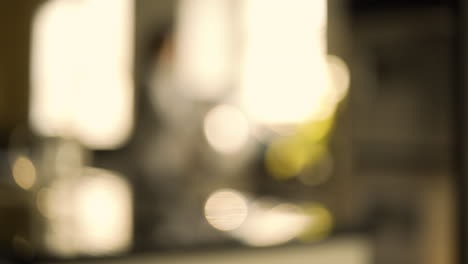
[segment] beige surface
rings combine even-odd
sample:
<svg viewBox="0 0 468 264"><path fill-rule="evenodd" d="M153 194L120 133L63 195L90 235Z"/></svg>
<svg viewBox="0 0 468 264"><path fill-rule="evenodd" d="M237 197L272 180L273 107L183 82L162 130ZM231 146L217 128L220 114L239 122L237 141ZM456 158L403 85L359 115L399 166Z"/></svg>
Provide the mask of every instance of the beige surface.
<svg viewBox="0 0 468 264"><path fill-rule="evenodd" d="M340 238L315 246L308 245L290 246L278 248L251 250L232 250L209 252L206 251L189 254L182 254L152 255L140 256L129 259L120 259L97 261L86 261L86 263L106 264L110 263L121 264L129 263L136 264L184 264L188 263L195 264L221 264L255 264L259 263L278 264L340 264L344 263L349 264L366 264L371 263L371 246L369 242L362 238ZM68 263L71 264L78 264L78 262Z"/></svg>

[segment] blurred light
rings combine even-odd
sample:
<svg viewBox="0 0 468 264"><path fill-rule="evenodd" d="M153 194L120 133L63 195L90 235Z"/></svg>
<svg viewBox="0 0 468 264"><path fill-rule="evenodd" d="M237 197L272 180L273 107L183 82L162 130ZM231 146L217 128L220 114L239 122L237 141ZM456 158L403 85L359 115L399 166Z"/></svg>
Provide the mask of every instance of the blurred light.
<svg viewBox="0 0 468 264"><path fill-rule="evenodd" d="M75 241L76 233L76 229L74 225L75 209L74 205L75 183L72 177L63 177L53 182L49 187L40 189L37 194L36 199L36 204L40 213L48 219L45 229L45 245L48 251L53 254L64 257L68 256L72 256L77 253Z"/></svg>
<svg viewBox="0 0 468 264"><path fill-rule="evenodd" d="M291 204L281 204L272 208L265 208L256 204L251 206L249 215L243 225L238 229L233 232L234 236L240 239L247 244L253 246L271 246L285 243L299 236L310 224L310 218L305 214L301 208Z"/></svg>
<svg viewBox="0 0 468 264"><path fill-rule="evenodd" d="M265 155L265 167L272 176L280 180L285 180L300 175L305 169L314 169L324 157L327 152L327 147L326 142L334 123L333 116L327 119L316 121L310 121L297 127L295 131L290 135L274 139L267 147Z"/></svg>
<svg viewBox="0 0 468 264"><path fill-rule="evenodd" d="M86 174L76 191L76 215L77 227L76 231L78 248L82 253L97 255L117 253L127 249L130 245L132 230L132 221L131 196L129 187L125 181L115 174L109 171L91 168L86 170Z"/></svg>
<svg viewBox="0 0 468 264"><path fill-rule="evenodd" d="M67 178L56 181L49 187L40 189L37 195L36 204L40 213L48 219L46 231L46 246L53 254L63 256L73 256L78 254L97 255L108 255L120 253L128 249L132 239L132 205L130 188L123 178L113 172L101 169L91 168L80 169L81 176L73 178Z"/></svg>
<svg viewBox="0 0 468 264"><path fill-rule="evenodd" d="M312 121L304 124L297 129L295 134L293 134L293 138L299 138L303 141L307 143L312 143L314 144L326 141L326 140L330 133L334 124L334 120L332 116L331 118L324 120L316 121Z"/></svg>
<svg viewBox="0 0 468 264"><path fill-rule="evenodd" d="M239 227L244 221L247 215L248 211L247 202L245 197L240 193L234 190L228 189L222 189L211 194L206 202L205 207L205 216L210 225L214 227L219 230L226 231L233 230Z"/></svg>
<svg viewBox="0 0 468 264"><path fill-rule="evenodd" d="M84 0L80 1L50 0L43 5L36 15L33 26L31 69L32 88L31 93L30 121L34 129L43 136L75 137L89 147L100 149L114 148L124 143L132 129L133 88L132 84L133 20L133 0Z"/></svg>
<svg viewBox="0 0 468 264"><path fill-rule="evenodd" d="M24 156L19 156L14 162L12 167L12 171L13 177L18 186L26 190L30 189L35 183L37 177L36 173L36 169L34 165L31 160Z"/></svg>
<svg viewBox="0 0 468 264"><path fill-rule="evenodd" d="M37 192L36 199L36 205L40 213L45 217L49 219L60 219L60 217L65 217L70 214L71 208L69 208L72 203L73 198L70 194L72 191L72 182L68 181L56 181L54 184L47 188L42 188Z"/></svg>
<svg viewBox="0 0 468 264"><path fill-rule="evenodd" d="M261 124L274 125L295 124L310 120L319 120L328 118L334 106L330 100L330 85L327 77L326 52L326 0L295 0L291 1L275 0L258 0L256 1L245 1L245 8L244 13L246 46L241 73L241 101L248 114Z"/></svg>
<svg viewBox="0 0 468 264"><path fill-rule="evenodd" d="M73 222L74 216L74 188L73 190L74 182L67 178L54 181L49 188L42 188L38 191L36 199L36 204L40 213L48 219L45 229L45 245L48 251L54 255L65 257L77 254L76 245L75 246L76 229Z"/></svg>
<svg viewBox="0 0 468 264"><path fill-rule="evenodd" d="M176 85L186 93L198 99L213 99L221 95L231 84L233 71L233 60L232 55L234 46L232 36L232 26L230 21L232 9L231 4L234 2L230 0L181 0L179 3L176 31L176 58L175 63Z"/></svg>
<svg viewBox="0 0 468 264"><path fill-rule="evenodd" d="M315 241L323 239L329 235L332 230L333 226L333 217L327 208L320 204L311 204L303 206L305 214L309 216L311 220L309 224L305 230L300 234L299 239L306 241Z"/></svg>
<svg viewBox="0 0 468 264"><path fill-rule="evenodd" d="M348 91L350 83L350 73L349 69L344 61L340 58L336 56L332 55L327 55L327 61L329 72L330 80L333 87L336 93L336 99L338 102L343 99L346 95Z"/></svg>
<svg viewBox="0 0 468 264"><path fill-rule="evenodd" d="M321 184L327 181L330 177L332 173L333 169L333 159L328 151L324 151L324 153L319 159L316 164L312 164L301 173L298 176L298 180L302 182L303 184L311 186L316 186Z"/></svg>
<svg viewBox="0 0 468 264"><path fill-rule="evenodd" d="M268 147L265 156L265 165L269 173L276 178L280 180L285 180L296 176L309 166L313 166L326 152L326 147L322 144L307 144L306 142L299 140L278 139L272 142Z"/></svg>
<svg viewBox="0 0 468 264"><path fill-rule="evenodd" d="M61 257L67 257L76 256L77 252L74 243L72 243L74 235L72 230L70 230L70 226L63 222L54 222L52 226L48 229L45 235L45 241L47 249L54 255L57 255Z"/></svg>
<svg viewBox="0 0 468 264"><path fill-rule="evenodd" d="M217 151L224 153L232 153L237 151L243 147L249 138L249 128L247 120L241 112L234 107L227 105L219 105L208 112L204 121L204 130L208 143Z"/></svg>
<svg viewBox="0 0 468 264"><path fill-rule="evenodd" d="M265 156L265 161L267 170L275 177L278 179L287 179L291 177L295 176L303 170L307 164L308 160L308 149L303 146L301 142L289 142L285 140L280 139L272 142L268 147Z"/></svg>
<svg viewBox="0 0 468 264"><path fill-rule="evenodd" d="M59 177L64 176L69 177L79 172L84 161L83 147L79 143L75 141L69 140L61 140L58 144L55 154L55 161L53 162L55 166L55 171Z"/></svg>
<svg viewBox="0 0 468 264"><path fill-rule="evenodd" d="M44 216L49 218L53 218L53 216L49 211L48 207L48 203L51 191L47 188L43 188L39 190L36 196L36 205L39 212Z"/></svg>

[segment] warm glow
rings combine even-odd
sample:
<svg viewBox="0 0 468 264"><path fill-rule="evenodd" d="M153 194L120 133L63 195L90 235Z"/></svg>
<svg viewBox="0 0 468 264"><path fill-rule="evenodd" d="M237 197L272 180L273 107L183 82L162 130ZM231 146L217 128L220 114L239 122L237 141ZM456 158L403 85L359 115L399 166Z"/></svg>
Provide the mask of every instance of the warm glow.
<svg viewBox="0 0 468 264"><path fill-rule="evenodd" d="M126 250L129 246L131 240L132 228L132 221L131 196L129 188L126 182L116 175L109 171L97 169L87 169L85 178L78 187L75 200L76 206L77 228L76 230L78 247L81 252L89 254L110 254Z"/></svg>
<svg viewBox="0 0 468 264"><path fill-rule="evenodd" d="M244 18L245 48L241 73L241 101L243 106L252 118L262 124L273 125L295 124L310 120L317 120L326 118L331 114L323 109L330 109L329 91L330 87L327 74L326 57L326 0L295 0L291 1L277 0L258 0L256 1L245 1Z"/></svg>
<svg viewBox="0 0 468 264"><path fill-rule="evenodd" d="M298 176L302 176L304 171L309 171L317 169L320 164L328 153L327 148L328 137L333 129L334 120L333 116L327 120L311 121L295 127L292 133L286 136L274 138L267 146L264 158L265 166L268 172L274 177L279 180L286 180ZM315 182L319 183L320 176L313 181L309 181L309 183ZM326 165L321 168L326 170Z"/></svg>
<svg viewBox="0 0 468 264"><path fill-rule="evenodd" d="M350 83L350 72L348 67L346 63L339 57L332 55L328 55L327 60L330 82L336 96L336 101L340 101L347 95Z"/></svg>
<svg viewBox="0 0 468 264"><path fill-rule="evenodd" d="M19 156L14 162L12 166L12 171L13 177L18 186L26 190L30 189L34 184L36 181L37 176L36 173L36 169L34 165L31 160L26 157L22 156Z"/></svg>
<svg viewBox="0 0 468 264"><path fill-rule="evenodd" d="M270 174L274 177L280 180L285 180L297 176L305 170L314 168L323 158L327 151L326 140L333 126L333 119L309 122L298 127L294 133L288 136L274 139L267 147L265 155L265 166Z"/></svg>
<svg viewBox="0 0 468 264"><path fill-rule="evenodd" d="M45 244L47 249L55 255L64 256L72 256L78 253L75 242L76 238L76 229L74 225L75 213L75 207L70 205L74 204L74 190L75 182L70 178L66 177L55 181L49 187L40 189L37 194L36 204L40 213L48 219L45 236Z"/></svg>
<svg viewBox="0 0 468 264"><path fill-rule="evenodd" d="M98 149L114 148L122 144L128 137L132 129L133 87L131 74L132 70L133 30L133 0L83 0L79 1L59 0L50 0L44 4L37 14L33 25L31 71L31 96L30 121L33 128L43 136L52 136L73 137L90 147Z"/></svg>
<svg viewBox="0 0 468 264"><path fill-rule="evenodd" d="M329 235L332 230L334 222L333 217L330 211L326 208L320 204L311 204L303 206L304 212L311 220L305 230L300 234L299 238L304 241L317 241L323 239Z"/></svg>
<svg viewBox="0 0 468 264"><path fill-rule="evenodd" d="M57 146L55 154L55 161L54 163L55 167L55 171L58 175L63 176L71 177L79 172L84 161L84 155L82 146L80 146L78 142L73 141L69 141L61 140Z"/></svg>
<svg viewBox="0 0 468 264"><path fill-rule="evenodd" d="M65 180L55 181L50 187L45 188L41 188L38 192L36 198L36 204L40 213L44 216L50 219L54 219L59 220L64 218L68 215L71 215L72 210L69 205L72 203L73 198L70 194L73 189L73 182Z"/></svg>
<svg viewBox="0 0 468 264"><path fill-rule="evenodd" d="M242 113L237 108L227 105L220 105L210 110L207 114L204 121L204 130L208 143L216 150L223 153L232 153L237 151L243 147L249 138L249 129L248 122Z"/></svg>
<svg viewBox="0 0 468 264"><path fill-rule="evenodd" d="M232 234L250 246L271 246L285 243L299 236L310 224L311 220L300 207L290 204L281 204L271 208L266 208L259 204L255 204L251 206L249 215L244 224Z"/></svg>
<svg viewBox="0 0 468 264"><path fill-rule="evenodd" d="M39 212L44 216L49 218L53 218L53 215L49 212L48 203L49 199L50 201L49 195L50 197L50 190L47 188L43 188L39 190L36 197L36 205Z"/></svg>
<svg viewBox="0 0 468 264"><path fill-rule="evenodd" d="M199 99L213 99L221 95L229 86L232 80L233 68L232 52L233 52L232 26L230 21L233 1L229 0L180 0L179 5L177 18L176 35L176 50L175 71L176 83L177 87L194 98Z"/></svg>
<svg viewBox="0 0 468 264"><path fill-rule="evenodd" d="M40 189L37 195L36 204L40 213L49 219L45 237L47 248L56 255L65 256L72 256L80 254L93 255L107 255L120 253L128 249L132 240L132 204L130 188L123 178L113 172L101 169L91 168L82 168L77 178L73 179L67 178L55 181L50 187Z"/></svg>
<svg viewBox="0 0 468 264"><path fill-rule="evenodd" d="M226 231L233 230L239 227L244 221L247 215L248 211L247 202L245 197L240 193L234 190L228 189L221 189L210 195L205 205L205 216L208 222L214 227L219 230Z"/></svg>

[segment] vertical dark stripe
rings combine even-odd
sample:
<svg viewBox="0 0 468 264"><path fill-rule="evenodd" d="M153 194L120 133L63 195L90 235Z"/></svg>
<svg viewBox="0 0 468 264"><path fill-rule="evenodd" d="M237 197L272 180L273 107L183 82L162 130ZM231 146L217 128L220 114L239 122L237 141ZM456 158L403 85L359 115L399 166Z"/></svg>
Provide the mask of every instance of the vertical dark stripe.
<svg viewBox="0 0 468 264"><path fill-rule="evenodd" d="M467 182L466 177L466 166L465 166L467 146L465 137L466 127L466 114L465 103L466 95L465 88L466 84L465 75L465 65L466 61L465 54L465 36L464 31L466 28L464 18L466 13L464 0L452 0L454 34L452 46L453 64L453 119L453 169L455 188L456 203L455 230L455 234L457 241L456 255L458 262L463 264L467 263L467 258L466 243L467 239L466 220L466 206L467 202L466 191Z"/></svg>

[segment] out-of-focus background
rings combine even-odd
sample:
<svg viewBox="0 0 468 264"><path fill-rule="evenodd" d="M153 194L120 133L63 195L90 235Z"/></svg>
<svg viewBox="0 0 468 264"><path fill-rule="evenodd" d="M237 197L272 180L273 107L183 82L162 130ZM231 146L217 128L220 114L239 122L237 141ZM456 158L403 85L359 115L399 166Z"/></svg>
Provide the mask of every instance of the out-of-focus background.
<svg viewBox="0 0 468 264"><path fill-rule="evenodd" d="M421 0L415 1L375 0L2 0L0 4L0 263L196 263L439 264L464 263L466 240L465 186L466 132L463 69L465 62L463 1Z"/></svg>

